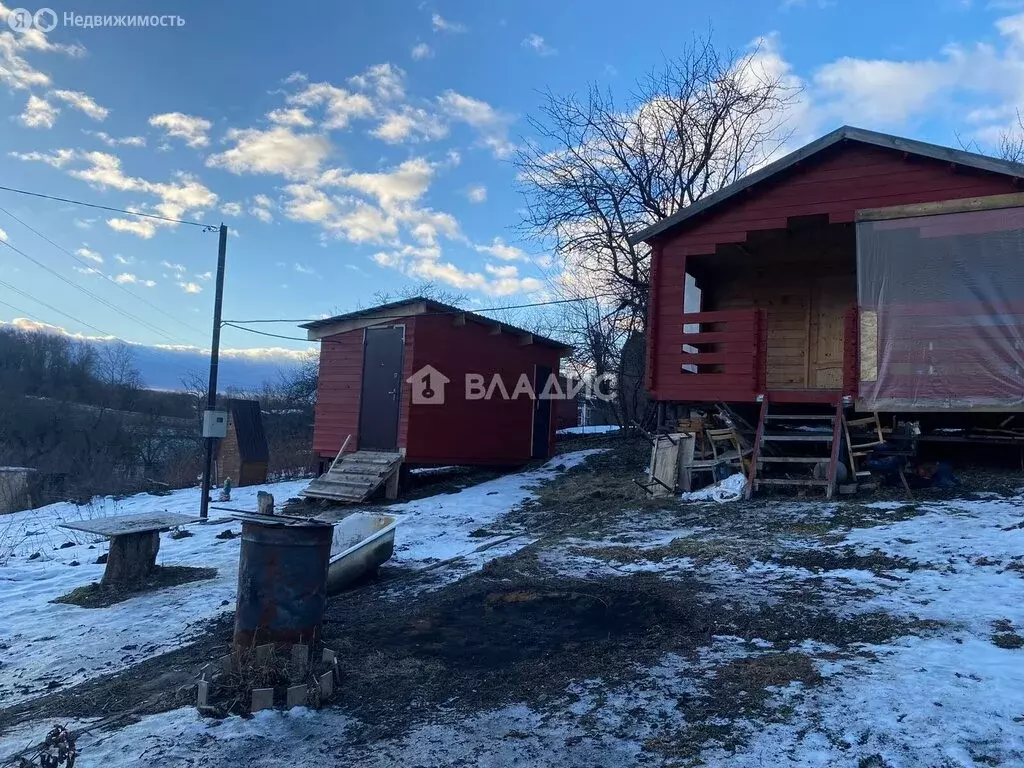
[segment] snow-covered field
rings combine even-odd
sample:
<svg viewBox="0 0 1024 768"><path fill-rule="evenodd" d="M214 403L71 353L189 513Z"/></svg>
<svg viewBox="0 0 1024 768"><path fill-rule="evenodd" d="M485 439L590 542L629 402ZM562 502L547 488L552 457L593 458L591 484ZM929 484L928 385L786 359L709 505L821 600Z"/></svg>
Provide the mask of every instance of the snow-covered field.
<svg viewBox="0 0 1024 768"><path fill-rule="evenodd" d="M203 622L235 608L239 539L217 539L224 530L240 531L240 524L211 509L212 524L188 525L192 536L178 540L162 534L158 564L217 568L218 577L151 592L99 610L49 602L77 588L99 580L105 567L94 562L107 548L103 539L58 527L62 522L111 515L163 512L198 515L199 489L184 489L163 497L143 494L120 500L98 498L86 506L61 503L0 518L0 693L0 701L7 706L100 675L120 670L186 643ZM530 538L519 538L477 554L472 551L499 538L475 538L470 533L494 521L530 496L530 488L556 475L555 466L573 467L595 451L582 451L565 455L537 470L503 477L462 490L389 507L404 518L396 537L396 552L390 564L417 568L462 555L468 556L453 572L461 575L529 543ZM235 489L230 507L254 510L258 490L271 492L279 502L295 496L308 484L306 480Z"/></svg>
<svg viewBox="0 0 1024 768"><path fill-rule="evenodd" d="M329 759L370 766L415 765L619 766L640 765L928 767L1024 765L1024 648L1014 647L1024 635L1024 497L963 499L912 505L803 502L768 507L686 503L664 511L629 511L590 534L539 539L502 518L531 495L530 488L593 452L563 455L544 468L390 508L407 518L399 532L395 563L415 570L462 555L466 558L443 571L442 585L536 540L537 566L554 577L592 580L599 595L601 580L646 573L674 584L702 584L702 610L782 611L795 593L832 622L826 632L853 642L813 640L783 623L768 640L740 626L715 634L691 656L667 651L654 663L611 678L579 678L543 707L521 703L467 713L447 706L400 734L367 743L359 734L358 713L296 709L213 723L187 708L150 716L117 731L91 731L81 737L79 766L279 764ZM232 606L238 543L213 538L224 526L192 527L197 536L179 541L162 540L161 562L218 566L218 579L181 586L97 611L49 604L51 597L98 578L101 566L87 565L104 547L56 549L67 537L52 525L64 515L156 510L191 511L197 502L194 490L170 496L97 503L95 511L62 505L24 514L25 527L0 574L5 609L0 624L0 673L0 693L5 699L26 678L49 674L64 684L117 668L173 647L188 636L188 625ZM769 667L780 659L807 666L799 676L766 686L764 702L726 714L703 711L738 666ZM157 645L124 659L131 631ZM897 628L858 639L857 628L880 620ZM0 757L25 743L28 728L1 741ZM279 499L296 492L302 483L270 487Z"/></svg>

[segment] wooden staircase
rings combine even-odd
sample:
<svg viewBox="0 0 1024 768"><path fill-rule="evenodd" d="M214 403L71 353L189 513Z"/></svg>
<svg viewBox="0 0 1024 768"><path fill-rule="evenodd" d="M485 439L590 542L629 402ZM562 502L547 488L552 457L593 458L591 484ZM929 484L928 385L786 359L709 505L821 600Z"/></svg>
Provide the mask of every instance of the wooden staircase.
<svg viewBox="0 0 1024 768"><path fill-rule="evenodd" d="M389 498L397 497L397 485L398 475L404 456L399 452L357 451L343 456L341 452L326 473L313 481L301 494L306 497L321 498L348 503L357 503L365 501L384 484L389 482Z"/></svg>
<svg viewBox="0 0 1024 768"><path fill-rule="evenodd" d="M843 404L840 399L834 406L827 405L828 412L795 411L780 404L770 406L767 396L762 402L754 443L745 495L749 500L755 490L767 486L807 486L824 488L826 498L832 498L836 490L836 477L844 426ZM824 477L814 477L814 467L826 463Z"/></svg>

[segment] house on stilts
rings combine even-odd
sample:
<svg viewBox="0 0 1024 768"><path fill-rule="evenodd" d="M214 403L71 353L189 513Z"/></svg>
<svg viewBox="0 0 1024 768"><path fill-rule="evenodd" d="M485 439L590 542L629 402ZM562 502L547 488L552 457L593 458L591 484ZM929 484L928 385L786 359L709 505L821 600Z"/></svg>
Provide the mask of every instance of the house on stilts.
<svg viewBox="0 0 1024 768"><path fill-rule="evenodd" d="M841 461L856 473L860 446L849 438L848 425L872 414L1020 411L1024 398L1024 164L844 126L636 234L633 241L652 245L646 376L647 388L666 414L697 404L745 404L756 426L747 495L763 485L820 484L831 497ZM828 463L824 478L790 471L801 464ZM782 434L775 427L786 420L805 423ZM807 455L811 443L822 450L817 457ZM786 477L772 477L781 465Z"/></svg>

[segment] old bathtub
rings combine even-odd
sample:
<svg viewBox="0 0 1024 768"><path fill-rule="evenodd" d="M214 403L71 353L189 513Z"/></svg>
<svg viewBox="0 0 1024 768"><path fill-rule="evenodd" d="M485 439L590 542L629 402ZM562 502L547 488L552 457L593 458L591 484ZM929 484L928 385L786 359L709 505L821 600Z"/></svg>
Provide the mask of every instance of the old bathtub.
<svg viewBox="0 0 1024 768"><path fill-rule="evenodd" d="M399 516L383 513L357 512L346 516L335 523L329 564L327 589L329 593L337 593L373 574L379 566L391 558L394 550L395 530L401 520Z"/></svg>

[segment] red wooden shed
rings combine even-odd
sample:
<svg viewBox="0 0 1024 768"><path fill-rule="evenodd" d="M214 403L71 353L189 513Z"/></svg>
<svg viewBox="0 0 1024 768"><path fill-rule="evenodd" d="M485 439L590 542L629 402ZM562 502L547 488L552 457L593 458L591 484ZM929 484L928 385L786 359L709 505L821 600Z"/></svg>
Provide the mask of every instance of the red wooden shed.
<svg viewBox="0 0 1024 768"><path fill-rule="evenodd" d="M567 345L471 312L425 298L414 298L305 324L309 339L321 341L313 446L317 457L334 460L348 437L345 453L358 451L402 454L405 463L417 465L514 465L551 456L554 442L556 409L552 399L531 397L531 393L543 393L550 379L557 376L561 359L571 350Z"/></svg>
<svg viewBox="0 0 1024 768"><path fill-rule="evenodd" d="M652 245L646 383L654 399L662 403L761 403L756 449L760 448L770 404L818 404L834 408L831 469L834 473L844 403L866 411L1005 410L1024 405L1024 210L1024 195L1019 194L1024 165L853 127L843 127L637 234L632 240Z"/></svg>

